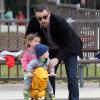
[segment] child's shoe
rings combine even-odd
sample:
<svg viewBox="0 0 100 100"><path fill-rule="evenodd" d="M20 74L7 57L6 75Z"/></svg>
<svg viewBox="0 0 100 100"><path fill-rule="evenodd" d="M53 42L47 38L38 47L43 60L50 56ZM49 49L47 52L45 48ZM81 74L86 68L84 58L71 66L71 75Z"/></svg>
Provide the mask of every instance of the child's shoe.
<svg viewBox="0 0 100 100"><path fill-rule="evenodd" d="M56 100L56 98L53 92L49 93L51 92L46 91L45 98L45 100Z"/></svg>
<svg viewBox="0 0 100 100"><path fill-rule="evenodd" d="M23 93L24 95L24 100L29 100L29 90L27 89L25 89Z"/></svg>
<svg viewBox="0 0 100 100"><path fill-rule="evenodd" d="M50 93L51 99L52 100L56 100L56 98L54 94L55 93Z"/></svg>
<svg viewBox="0 0 100 100"><path fill-rule="evenodd" d="M49 92L47 91L46 90L45 96L45 100L51 100L51 97Z"/></svg>

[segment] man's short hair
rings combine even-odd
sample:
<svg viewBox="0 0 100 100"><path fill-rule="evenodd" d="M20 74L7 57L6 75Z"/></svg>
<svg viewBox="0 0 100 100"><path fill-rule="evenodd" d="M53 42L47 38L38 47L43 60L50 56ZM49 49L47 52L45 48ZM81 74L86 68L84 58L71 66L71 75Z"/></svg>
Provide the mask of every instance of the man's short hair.
<svg viewBox="0 0 100 100"><path fill-rule="evenodd" d="M34 13L38 12L42 12L44 10L48 10L48 7L47 6L42 4L37 4L39 5L35 5L34 9Z"/></svg>

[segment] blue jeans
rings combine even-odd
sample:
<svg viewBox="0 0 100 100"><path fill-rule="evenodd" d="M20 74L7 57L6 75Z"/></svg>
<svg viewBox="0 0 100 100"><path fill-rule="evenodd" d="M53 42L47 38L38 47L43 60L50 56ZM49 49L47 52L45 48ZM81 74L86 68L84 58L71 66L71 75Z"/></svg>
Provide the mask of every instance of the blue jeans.
<svg viewBox="0 0 100 100"><path fill-rule="evenodd" d="M67 73L68 83L69 96L69 100L79 100L79 92L78 85L77 72L77 56L72 54L69 54L64 60L66 72Z"/></svg>
<svg viewBox="0 0 100 100"><path fill-rule="evenodd" d="M27 75L26 71L24 74L24 81L25 89L29 89L32 81L32 77L25 76Z"/></svg>
<svg viewBox="0 0 100 100"><path fill-rule="evenodd" d="M67 56L66 57L64 60L65 67L67 75L68 80L68 84L69 96L69 100L79 100L79 92L78 85L77 72L77 56L73 54L70 54ZM50 77L50 81L53 88L54 94L55 92L55 77ZM58 65L57 67L56 65L55 70L57 70Z"/></svg>

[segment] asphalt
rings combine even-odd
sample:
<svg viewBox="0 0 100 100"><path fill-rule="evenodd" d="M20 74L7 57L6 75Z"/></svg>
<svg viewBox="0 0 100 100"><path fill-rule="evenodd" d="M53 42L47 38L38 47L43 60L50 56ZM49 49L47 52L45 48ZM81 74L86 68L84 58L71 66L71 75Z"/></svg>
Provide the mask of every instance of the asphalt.
<svg viewBox="0 0 100 100"><path fill-rule="evenodd" d="M23 84L21 83L17 83L19 84L0 84L0 100L23 100ZM80 100L100 100L100 90L99 83L85 83L83 88L79 88L80 96ZM57 99L55 100L68 100L68 92L67 83L63 83L59 84L56 84L56 97Z"/></svg>

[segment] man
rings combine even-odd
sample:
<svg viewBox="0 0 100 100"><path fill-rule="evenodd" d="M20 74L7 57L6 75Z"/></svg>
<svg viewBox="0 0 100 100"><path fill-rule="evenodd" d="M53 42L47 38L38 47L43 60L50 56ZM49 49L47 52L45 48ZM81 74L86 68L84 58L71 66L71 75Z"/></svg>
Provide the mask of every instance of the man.
<svg viewBox="0 0 100 100"><path fill-rule="evenodd" d="M50 66L54 66L56 65L63 60L67 74L68 82L69 96L69 100L79 100L79 91L78 87L77 70L77 55L79 55L82 59L82 53L81 51L82 47L82 43L80 39L77 35L69 25L66 21L65 19L64 19L60 16L50 13L50 11L43 5L37 5L34 10L35 16L31 18L27 28L26 35L27 35L32 32L36 32L40 35L42 43L48 45L49 47L50 56L51 60ZM50 80L51 83L53 87L55 94L55 77L51 77ZM57 69L57 65L55 68Z"/></svg>

